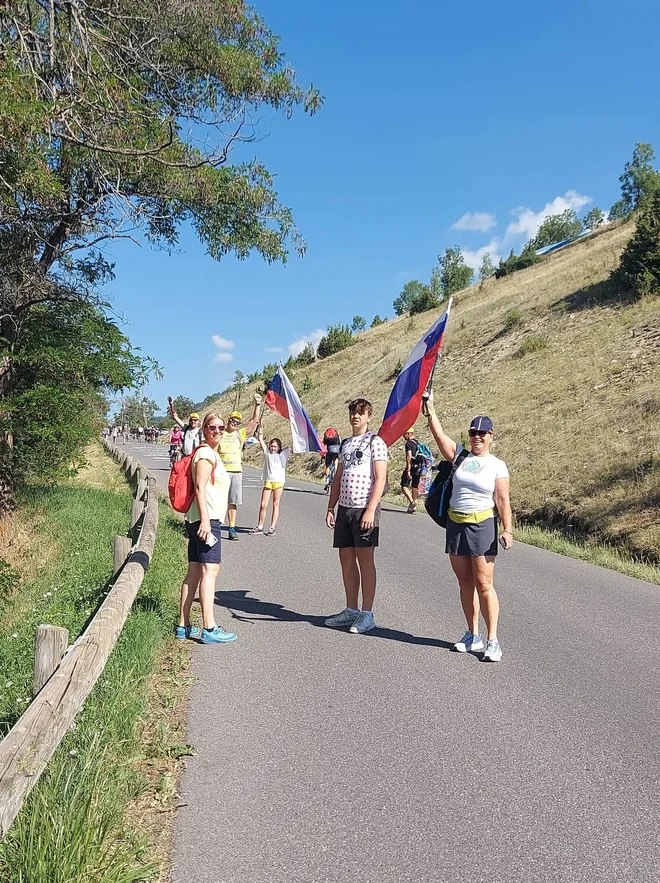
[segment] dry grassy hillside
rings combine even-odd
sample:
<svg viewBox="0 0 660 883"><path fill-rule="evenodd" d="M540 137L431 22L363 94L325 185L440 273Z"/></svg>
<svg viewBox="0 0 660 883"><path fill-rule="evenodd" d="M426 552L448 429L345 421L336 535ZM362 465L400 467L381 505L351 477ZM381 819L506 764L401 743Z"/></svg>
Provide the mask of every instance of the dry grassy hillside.
<svg viewBox="0 0 660 883"><path fill-rule="evenodd" d="M552 524L619 543L654 560L660 557L660 300L625 301L608 280L633 229L630 223L606 229L545 259L541 264L500 280L493 279L462 292L455 299L445 341L445 351L435 376L435 397L446 431L456 438L465 437L469 418L478 413L490 414L496 426L496 452L508 462L512 478L512 500L518 517L542 524ZM375 404L374 427L378 427L393 381L392 372L439 313L435 311L414 317L402 317L361 334L353 347L295 373L293 380L299 391L306 376L314 387L301 398L319 429L332 424L346 430L346 401L363 394ZM271 411L265 414L265 433L286 437L286 423ZM393 447L390 480L395 490L404 458L401 441ZM319 460L301 456L293 459L292 471L307 475ZM423 417L417 423L419 439L430 441ZM225 412L231 399L223 396L217 403Z"/></svg>

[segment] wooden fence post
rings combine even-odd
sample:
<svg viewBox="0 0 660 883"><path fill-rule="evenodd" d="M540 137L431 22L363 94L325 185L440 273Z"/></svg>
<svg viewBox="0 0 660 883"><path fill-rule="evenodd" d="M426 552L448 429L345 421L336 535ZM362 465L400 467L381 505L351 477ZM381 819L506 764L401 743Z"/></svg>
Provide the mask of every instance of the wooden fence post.
<svg viewBox="0 0 660 883"><path fill-rule="evenodd" d="M137 523L142 515L144 511L145 505L143 501L139 500L133 500L131 510L130 531L133 531Z"/></svg>
<svg viewBox="0 0 660 883"><path fill-rule="evenodd" d="M35 637L35 655L33 685L33 696L37 694L59 666L68 645L68 629L49 625L39 625Z"/></svg>
<svg viewBox="0 0 660 883"><path fill-rule="evenodd" d="M121 536L115 536L114 543L113 566L113 578L120 571L130 552L132 545L131 537Z"/></svg>
<svg viewBox="0 0 660 883"><path fill-rule="evenodd" d="M147 490L147 482L145 478L140 477L137 487L136 494L136 500L143 500L145 494Z"/></svg>

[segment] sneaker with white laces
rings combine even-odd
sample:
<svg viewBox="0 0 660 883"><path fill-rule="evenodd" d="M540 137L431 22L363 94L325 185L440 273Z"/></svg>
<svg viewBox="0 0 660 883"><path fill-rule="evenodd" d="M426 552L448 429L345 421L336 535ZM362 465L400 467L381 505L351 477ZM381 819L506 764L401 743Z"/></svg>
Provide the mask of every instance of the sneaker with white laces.
<svg viewBox="0 0 660 883"><path fill-rule="evenodd" d="M351 613L346 607L343 611L324 620L324 624L329 627L335 628L350 627L359 615L359 613Z"/></svg>
<svg viewBox="0 0 660 883"><path fill-rule="evenodd" d="M482 657L482 661L495 662L499 662L502 657L502 651L501 646L498 640L487 640L485 650Z"/></svg>
<svg viewBox="0 0 660 883"><path fill-rule="evenodd" d="M471 631L466 631L466 632L459 642L454 643L452 650L463 653L481 650L484 648L484 643L480 635L472 633Z"/></svg>
<svg viewBox="0 0 660 883"><path fill-rule="evenodd" d="M362 610L359 614L350 627L349 632L353 634L363 634L372 629L376 626L373 614L371 611L366 611Z"/></svg>

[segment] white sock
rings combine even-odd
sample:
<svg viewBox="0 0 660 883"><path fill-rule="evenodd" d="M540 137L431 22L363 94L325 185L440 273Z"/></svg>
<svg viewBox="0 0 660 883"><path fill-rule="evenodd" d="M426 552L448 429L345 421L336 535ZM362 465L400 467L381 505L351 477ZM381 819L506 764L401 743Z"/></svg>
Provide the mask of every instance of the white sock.
<svg viewBox="0 0 660 883"><path fill-rule="evenodd" d="M357 616L358 615L360 611L357 609L355 609L349 608L347 606L346 610L349 614Z"/></svg>

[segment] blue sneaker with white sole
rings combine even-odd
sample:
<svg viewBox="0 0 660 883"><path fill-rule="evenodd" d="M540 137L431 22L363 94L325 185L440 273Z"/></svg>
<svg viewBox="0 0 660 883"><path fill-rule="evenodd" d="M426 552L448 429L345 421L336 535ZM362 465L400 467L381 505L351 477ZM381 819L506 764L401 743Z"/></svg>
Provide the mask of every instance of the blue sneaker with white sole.
<svg viewBox="0 0 660 883"><path fill-rule="evenodd" d="M200 641L206 644L212 644L227 643L235 641L237 638L237 634L225 631L222 627L216 625L214 629L202 629Z"/></svg>
<svg viewBox="0 0 660 883"><path fill-rule="evenodd" d="M201 634L201 629L195 626L190 625L188 626L180 626L180 625L175 628L175 638L178 640L192 639L198 638Z"/></svg>

